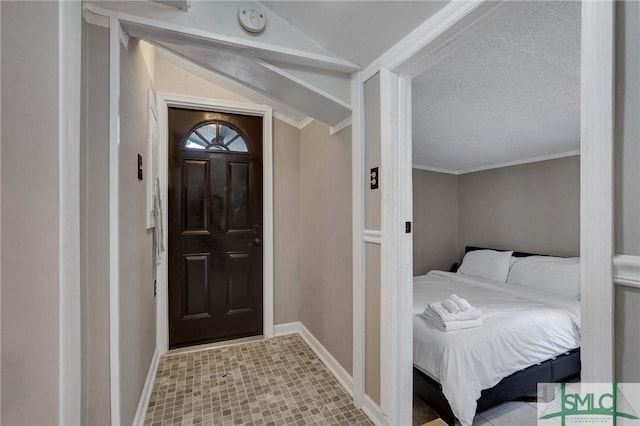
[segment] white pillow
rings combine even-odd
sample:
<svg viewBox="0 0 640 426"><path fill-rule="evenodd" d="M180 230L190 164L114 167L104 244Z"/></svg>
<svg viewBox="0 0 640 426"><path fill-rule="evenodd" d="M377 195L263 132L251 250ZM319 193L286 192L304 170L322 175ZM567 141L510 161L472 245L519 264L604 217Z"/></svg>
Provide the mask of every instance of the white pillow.
<svg viewBox="0 0 640 426"><path fill-rule="evenodd" d="M502 282L506 282L509 271L510 261L513 251L476 250L467 253L464 257L458 273L474 276L491 280Z"/></svg>
<svg viewBox="0 0 640 426"><path fill-rule="evenodd" d="M528 287L578 300L580 299L580 258L567 258L544 256L530 256L528 257L518 258L511 267L508 278L508 283Z"/></svg>

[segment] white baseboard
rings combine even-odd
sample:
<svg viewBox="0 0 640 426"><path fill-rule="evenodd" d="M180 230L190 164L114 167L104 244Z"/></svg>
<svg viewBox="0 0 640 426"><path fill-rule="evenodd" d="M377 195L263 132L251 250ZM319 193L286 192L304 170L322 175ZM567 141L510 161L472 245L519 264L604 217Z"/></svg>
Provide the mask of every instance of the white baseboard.
<svg viewBox="0 0 640 426"><path fill-rule="evenodd" d="M161 356L158 350L156 349L153 356L141 395L133 422L133 426L143 426L152 391L159 362Z"/></svg>
<svg viewBox="0 0 640 426"><path fill-rule="evenodd" d="M274 337L286 335L291 334L300 333L300 328L302 324L299 322L290 322L292 323L278 324L274 325Z"/></svg>
<svg viewBox="0 0 640 426"><path fill-rule="evenodd" d="M383 415L381 411L380 406L367 395L365 395L365 402L362 410L376 426L388 426L389 422L387 418Z"/></svg>
<svg viewBox="0 0 640 426"><path fill-rule="evenodd" d="M293 323L280 324L274 326L274 336L279 336L296 333L300 335L347 392L351 396L353 396L353 378L332 355L304 325L300 322L291 322ZM389 426L388 420L382 414L378 405L369 396L365 395L365 401L362 410L376 426Z"/></svg>
<svg viewBox="0 0 640 426"><path fill-rule="evenodd" d="M274 336L298 333L311 348L318 357L334 376L347 392L351 396L353 396L353 381L352 377L342 366L320 342L301 322L293 322L274 326Z"/></svg>

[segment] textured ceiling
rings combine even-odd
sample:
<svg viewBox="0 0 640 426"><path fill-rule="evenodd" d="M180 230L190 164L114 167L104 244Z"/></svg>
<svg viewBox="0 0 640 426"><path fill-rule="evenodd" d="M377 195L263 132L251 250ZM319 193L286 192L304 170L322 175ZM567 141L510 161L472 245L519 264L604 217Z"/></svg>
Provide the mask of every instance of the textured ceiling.
<svg viewBox="0 0 640 426"><path fill-rule="evenodd" d="M429 17L446 5L446 1L261 1L260 3L315 40L326 49L338 56L364 66L368 65Z"/></svg>
<svg viewBox="0 0 640 426"><path fill-rule="evenodd" d="M522 11L496 24L474 39L469 41L415 79L413 83L413 163L435 168L462 171L491 165L579 150L580 116L580 4L576 2L533 2L524 5Z"/></svg>

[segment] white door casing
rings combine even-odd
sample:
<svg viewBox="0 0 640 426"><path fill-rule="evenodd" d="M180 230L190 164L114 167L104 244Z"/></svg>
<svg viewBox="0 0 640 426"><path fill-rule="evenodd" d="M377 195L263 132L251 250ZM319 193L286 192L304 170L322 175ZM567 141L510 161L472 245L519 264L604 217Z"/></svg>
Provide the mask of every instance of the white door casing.
<svg viewBox="0 0 640 426"><path fill-rule="evenodd" d="M411 221L412 204L411 183L411 80L469 37L482 31L490 24L521 7L517 2L478 2L452 2L402 40L363 71L363 81L380 71L381 123L382 254L381 275L381 411L391 425L410 424L412 402L412 328L411 323L412 285L412 237L405 233L405 222ZM613 190L614 12L613 1L582 2L581 185L581 310L589 314L582 317L582 376L584 380L609 382L614 379L613 334ZM353 121L364 119L354 114ZM354 160L354 168L362 159ZM356 339L354 345L365 344ZM354 304L363 302L354 298ZM367 239L363 232L359 238Z"/></svg>
<svg viewBox="0 0 640 426"><path fill-rule="evenodd" d="M263 117L263 282L263 334L266 339L273 336L274 319L273 278L274 271L273 234L274 221L273 212L273 151L272 128L272 109L262 105L233 102L222 100L200 98L176 94L158 93L158 109L160 117L159 160L159 176L163 210L163 229L168 231L168 157L168 124L167 113L169 107L177 107L237 114L250 115ZM168 267L167 250L162 255L157 271L156 323L156 346L161 356L168 351ZM168 248L168 232L163 232L164 246Z"/></svg>

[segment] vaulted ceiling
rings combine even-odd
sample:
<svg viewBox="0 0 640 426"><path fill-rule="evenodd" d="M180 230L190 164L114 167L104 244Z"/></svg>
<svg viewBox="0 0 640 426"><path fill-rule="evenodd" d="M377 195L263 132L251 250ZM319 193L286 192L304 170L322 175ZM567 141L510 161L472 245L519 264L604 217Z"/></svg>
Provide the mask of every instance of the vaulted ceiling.
<svg viewBox="0 0 640 426"><path fill-rule="evenodd" d="M554 155L579 150L580 138L580 2L532 2L522 5L516 14L500 21L479 36L468 41L448 56L428 69L413 81L413 164L459 172L472 170L492 165Z"/></svg>
<svg viewBox="0 0 640 426"><path fill-rule="evenodd" d="M326 49L338 56L347 59L364 67L369 64L415 28L445 5L447 1L261 1L260 3L315 40Z"/></svg>
<svg viewBox="0 0 640 426"><path fill-rule="evenodd" d="M308 116L332 126L341 126L351 117L350 83L351 73L374 60L430 16L443 7L446 2L379 1L271 1L261 2L162 0L148 1L85 1L85 16L117 17L127 35L147 40L162 49L170 50L173 56L190 62L202 70L201 74L214 73L247 88L249 94L255 93L254 100L263 103L266 97L275 111L302 125ZM254 7L264 12L267 24L262 34L252 34L244 30L238 22L239 7Z"/></svg>

